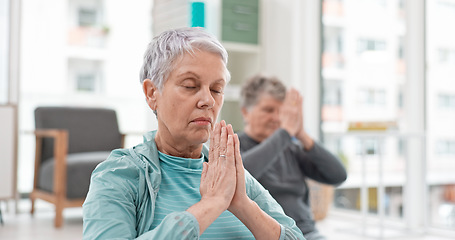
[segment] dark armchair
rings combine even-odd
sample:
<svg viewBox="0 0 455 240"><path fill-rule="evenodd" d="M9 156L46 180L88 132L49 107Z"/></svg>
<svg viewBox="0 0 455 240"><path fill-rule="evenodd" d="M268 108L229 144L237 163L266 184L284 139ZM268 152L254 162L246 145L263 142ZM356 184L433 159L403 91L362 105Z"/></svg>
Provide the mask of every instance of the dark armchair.
<svg viewBox="0 0 455 240"><path fill-rule="evenodd" d="M36 141L35 164L33 191L30 195L32 206L30 214L34 215L34 201L39 198L54 204L56 210L55 227L61 227L63 222L63 209L67 207L80 207L84 202L89 186L91 174L97 164L106 159L112 150L123 147L124 135L120 133L115 110L96 108L56 107L37 107L35 111L35 133Z"/></svg>

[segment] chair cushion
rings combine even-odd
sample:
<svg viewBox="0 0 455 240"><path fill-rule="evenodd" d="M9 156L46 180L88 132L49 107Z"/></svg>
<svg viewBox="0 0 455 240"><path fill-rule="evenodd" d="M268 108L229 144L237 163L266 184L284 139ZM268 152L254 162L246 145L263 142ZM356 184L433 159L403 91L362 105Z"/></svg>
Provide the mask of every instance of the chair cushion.
<svg viewBox="0 0 455 240"><path fill-rule="evenodd" d="M99 163L105 160L109 155L111 151L103 151L101 152L71 153L67 155L67 198L73 199L78 198L85 198L89 188L91 173ZM55 162L52 157L51 161L45 161L40 167L39 171L38 188L48 192L53 192L53 183Z"/></svg>

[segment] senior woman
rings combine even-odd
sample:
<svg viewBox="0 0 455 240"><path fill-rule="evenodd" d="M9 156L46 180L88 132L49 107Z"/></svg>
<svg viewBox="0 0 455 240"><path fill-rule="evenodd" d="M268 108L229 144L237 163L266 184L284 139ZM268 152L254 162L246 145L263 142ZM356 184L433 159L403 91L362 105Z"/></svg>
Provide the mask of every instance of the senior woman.
<svg viewBox="0 0 455 240"><path fill-rule="evenodd" d="M338 159L313 140L306 132L303 124L302 103L302 96L294 89L287 91L285 86L276 78L257 75L253 77L243 85L241 92L241 102L242 112L245 124L243 132L239 133L240 149L245 168L265 187L283 208L286 214L294 219L307 240L319 240L326 239L316 230L310 206L308 187L306 183L306 178L310 178L319 182L336 185L342 183L347 177L345 169Z"/></svg>
<svg viewBox="0 0 455 240"><path fill-rule="evenodd" d="M215 38L200 28L182 28L164 32L153 40L146 51L141 74L141 81L146 101L155 114L158 122L158 129L145 134L143 143L129 149L114 150L106 161L99 164L92 174L90 189L83 207L84 231L84 239L236 239L305 239L293 220L285 215L282 209L268 193L249 173L244 170L239 148L239 141L231 126L223 121L216 123L219 112L223 104L223 91L230 77L227 67L227 52ZM203 144L210 139L210 150Z"/></svg>

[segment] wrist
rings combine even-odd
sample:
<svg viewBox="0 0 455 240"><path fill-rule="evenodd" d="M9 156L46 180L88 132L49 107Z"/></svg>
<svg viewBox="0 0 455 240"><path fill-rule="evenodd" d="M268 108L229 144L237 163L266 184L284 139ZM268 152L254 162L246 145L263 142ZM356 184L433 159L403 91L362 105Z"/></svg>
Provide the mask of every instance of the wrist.
<svg viewBox="0 0 455 240"><path fill-rule="evenodd" d="M228 209L230 212L239 218L241 218L243 214L244 215L248 215L248 212L257 207L257 204L248 197L245 197L247 198L235 205L231 205Z"/></svg>
<svg viewBox="0 0 455 240"><path fill-rule="evenodd" d="M285 126L280 127L287 132L291 137L294 137L294 135L291 131L290 129Z"/></svg>
<svg viewBox="0 0 455 240"><path fill-rule="evenodd" d="M200 234L201 234L225 211L227 207L223 206L227 204L222 203L219 199L211 198L203 198L203 199L190 207L186 211L192 214L196 219L198 221Z"/></svg>
<svg viewBox="0 0 455 240"><path fill-rule="evenodd" d="M231 213L233 214L251 231L256 239L278 239L281 232L281 228L279 223L269 215L260 208L255 202L248 198L248 202L247 202L234 212L232 210Z"/></svg>
<svg viewBox="0 0 455 240"><path fill-rule="evenodd" d="M303 130L298 133L297 137L304 147L305 150L307 151L313 148L314 144L314 140L304 131Z"/></svg>
<svg viewBox="0 0 455 240"><path fill-rule="evenodd" d="M211 196L213 197L202 197L199 203L212 209L218 209L222 212L226 210L229 207L230 201L225 199L221 197L215 197Z"/></svg>

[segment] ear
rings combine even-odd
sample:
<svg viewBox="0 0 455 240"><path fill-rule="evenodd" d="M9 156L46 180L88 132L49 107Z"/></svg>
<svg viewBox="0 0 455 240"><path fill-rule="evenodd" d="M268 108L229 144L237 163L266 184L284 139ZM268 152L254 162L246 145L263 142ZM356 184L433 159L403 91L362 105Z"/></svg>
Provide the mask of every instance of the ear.
<svg viewBox="0 0 455 240"><path fill-rule="evenodd" d="M243 108L242 106L241 111L243 118L243 119L246 124L248 117L248 111L244 106Z"/></svg>
<svg viewBox="0 0 455 240"><path fill-rule="evenodd" d="M145 94L146 99L147 103L152 110L155 111L157 110L157 95L159 94L159 90L158 89L153 82L149 79L145 79L142 84L144 94Z"/></svg>

